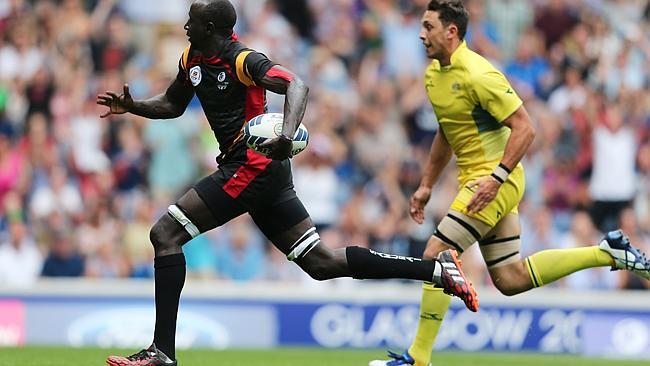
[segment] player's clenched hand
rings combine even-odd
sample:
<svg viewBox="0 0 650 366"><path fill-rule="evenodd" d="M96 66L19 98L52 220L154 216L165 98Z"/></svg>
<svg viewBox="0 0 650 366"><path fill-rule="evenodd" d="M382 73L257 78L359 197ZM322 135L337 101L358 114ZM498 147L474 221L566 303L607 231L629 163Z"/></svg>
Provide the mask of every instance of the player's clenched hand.
<svg viewBox="0 0 650 366"><path fill-rule="evenodd" d="M422 224L424 220L424 207L428 202L430 198L431 194L431 188L424 186L420 186L414 193L411 197L409 204L410 205L409 212L411 218L419 224Z"/></svg>
<svg viewBox="0 0 650 366"><path fill-rule="evenodd" d="M293 144L291 139L285 136L281 135L281 136L274 138L263 143L259 145L259 149L268 149L269 153L268 152L267 157L275 160L283 160L291 157L291 152Z"/></svg>
<svg viewBox="0 0 650 366"><path fill-rule="evenodd" d="M98 95L97 100L97 104L106 106L110 109L99 117L104 118L112 114L122 114L130 111L133 105L133 100L130 94L128 84L124 84L123 89L123 94L119 95L119 96L113 92L107 90L106 94L102 94Z"/></svg>
<svg viewBox="0 0 650 366"><path fill-rule="evenodd" d="M474 192L474 194L467 207L469 213L477 213L487 206L496 196L501 183L491 176L485 176L467 184L467 187Z"/></svg>

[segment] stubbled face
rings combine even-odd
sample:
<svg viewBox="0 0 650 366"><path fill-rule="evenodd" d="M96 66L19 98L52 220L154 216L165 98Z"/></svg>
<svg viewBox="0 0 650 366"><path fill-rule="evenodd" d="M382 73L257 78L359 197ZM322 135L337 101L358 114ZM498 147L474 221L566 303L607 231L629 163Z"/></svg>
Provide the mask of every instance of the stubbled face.
<svg viewBox="0 0 650 366"><path fill-rule="evenodd" d="M207 24L203 21L202 12L205 5L200 2L195 2L191 5L189 13L189 17L187 21L184 26L187 35L190 43L196 44L200 44L206 40L209 35L207 29Z"/></svg>
<svg viewBox="0 0 650 366"><path fill-rule="evenodd" d="M438 12L430 11L426 10L422 18L421 24L420 37L425 47L427 57L433 59L441 59L445 45L445 41L448 27L445 27L438 17Z"/></svg>

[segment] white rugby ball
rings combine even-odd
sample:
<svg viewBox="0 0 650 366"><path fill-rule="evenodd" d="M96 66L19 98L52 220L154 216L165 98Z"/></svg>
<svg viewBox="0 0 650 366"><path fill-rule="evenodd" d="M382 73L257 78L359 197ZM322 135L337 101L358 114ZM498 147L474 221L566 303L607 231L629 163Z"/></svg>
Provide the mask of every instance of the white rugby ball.
<svg viewBox="0 0 650 366"><path fill-rule="evenodd" d="M244 130L244 140L247 146L253 150L263 155L267 156L270 151L266 148L259 147L259 145L266 141L279 136L282 132L283 120L283 114L279 113L269 113L256 116L246 123ZM291 155L294 156L302 151L308 146L309 134L305 126L301 123L297 129L293 138Z"/></svg>

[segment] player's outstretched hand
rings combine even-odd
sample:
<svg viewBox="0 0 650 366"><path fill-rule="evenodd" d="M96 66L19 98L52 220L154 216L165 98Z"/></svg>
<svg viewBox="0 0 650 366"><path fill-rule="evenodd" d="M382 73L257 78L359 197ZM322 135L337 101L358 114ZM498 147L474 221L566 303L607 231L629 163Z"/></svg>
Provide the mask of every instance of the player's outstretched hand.
<svg viewBox="0 0 650 366"><path fill-rule="evenodd" d="M123 89L123 94L118 95L111 91L106 91L106 94L101 94L97 96L97 104L107 106L109 110L99 117L104 118L112 114L122 114L130 111L133 105L133 100L130 94L128 84L124 84Z"/></svg>
<svg viewBox="0 0 650 366"><path fill-rule="evenodd" d="M467 207L470 214L477 213L487 206L496 196L501 183L490 175L480 178L467 184L467 188L474 192L474 194Z"/></svg>
<svg viewBox="0 0 650 366"><path fill-rule="evenodd" d="M412 219L418 223L418 224L422 224L424 220L424 207L428 202L430 198L431 194L431 188L424 186L420 186L412 196L411 196L409 204L409 213Z"/></svg>
<svg viewBox="0 0 650 366"><path fill-rule="evenodd" d="M281 136L274 138L263 143L259 145L259 149L268 149L269 153L267 157L274 160L282 160L287 159L291 157L291 152L293 144L291 139L285 136L281 135Z"/></svg>

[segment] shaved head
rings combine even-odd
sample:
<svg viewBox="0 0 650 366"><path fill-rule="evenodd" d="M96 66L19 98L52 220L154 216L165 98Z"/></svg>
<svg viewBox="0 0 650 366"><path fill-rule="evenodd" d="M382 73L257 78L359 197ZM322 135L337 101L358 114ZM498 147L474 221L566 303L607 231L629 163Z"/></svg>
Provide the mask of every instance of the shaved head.
<svg viewBox="0 0 650 366"><path fill-rule="evenodd" d="M219 28L224 28L232 30L236 22L237 18L235 8L229 0L198 0L193 3L201 6L200 12L204 21L214 23L215 26Z"/></svg>
<svg viewBox="0 0 650 366"><path fill-rule="evenodd" d="M210 45L219 40L230 39L233 34L233 28L237 19L236 11L232 4L227 0L195 0L190 7L188 20L184 26L187 35L190 42L196 46L201 47L205 47Z"/></svg>

